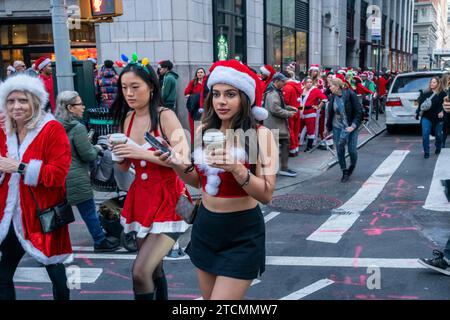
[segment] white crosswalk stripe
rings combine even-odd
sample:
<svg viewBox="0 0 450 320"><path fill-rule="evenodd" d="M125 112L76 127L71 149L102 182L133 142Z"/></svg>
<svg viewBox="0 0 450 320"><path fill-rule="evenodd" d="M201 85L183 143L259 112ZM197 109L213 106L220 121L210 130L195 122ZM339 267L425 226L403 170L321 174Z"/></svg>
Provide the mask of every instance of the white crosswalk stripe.
<svg viewBox="0 0 450 320"><path fill-rule="evenodd" d="M409 150L394 150L383 162L362 186L353 197L340 207L334 210L330 218L308 237L306 240L330 243L338 243L346 232L350 229L363 211L377 198L384 188L387 183L399 167L408 154Z"/></svg>
<svg viewBox="0 0 450 320"><path fill-rule="evenodd" d="M334 283L335 282L329 279L322 279L304 288L290 294L278 300L299 300L320 290Z"/></svg>
<svg viewBox="0 0 450 320"><path fill-rule="evenodd" d="M446 148L442 149L437 161L436 164L433 176L428 195L423 208L428 210L437 211L450 212L450 203L447 199L445 195L445 191L444 187L441 183L441 179L442 180L450 179L450 149Z"/></svg>
<svg viewBox="0 0 450 320"><path fill-rule="evenodd" d="M19 283L51 283L47 273L46 269L41 267L19 267L16 271L13 281ZM70 266L66 268L66 273L68 278L68 282L75 281L80 281L77 283L81 283L88 284L95 283L102 273L103 272L103 268L86 268L70 267Z"/></svg>

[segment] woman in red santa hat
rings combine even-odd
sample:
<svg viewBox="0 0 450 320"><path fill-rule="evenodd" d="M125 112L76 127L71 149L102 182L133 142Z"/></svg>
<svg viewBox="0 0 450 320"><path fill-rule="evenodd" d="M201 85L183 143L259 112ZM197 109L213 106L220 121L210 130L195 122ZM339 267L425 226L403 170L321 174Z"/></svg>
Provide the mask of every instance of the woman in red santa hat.
<svg viewBox="0 0 450 320"><path fill-rule="evenodd" d="M234 60L216 62L210 69L211 73L207 84L211 91L205 102L205 111L197 137L205 143L206 149L196 148L194 154L195 171L188 172L194 167L183 163L174 151L161 155L160 159L171 165L185 182L197 188L202 188L202 201L193 225L191 241L186 250L197 269L200 288L204 299L220 300L231 299L243 299L253 280L265 270L265 224L258 202L266 204L271 201L275 185L278 162L278 149L271 131L257 123L267 117L267 112L260 107L262 98L262 85L258 77L246 66Z"/></svg>
<svg viewBox="0 0 450 320"><path fill-rule="evenodd" d="M56 206L65 200L65 182L71 162L71 152L69 142L63 126L50 114L45 113L44 109L48 101L48 95L40 79L24 75L20 75L7 79L0 87L0 108L6 115L5 130L0 130L0 250L1 254L0 265L0 300L15 300L13 276L22 257L26 253L45 266L53 285L53 296L55 300L68 300L70 296L64 264L72 261L72 249L67 225L49 233L43 233L37 213L37 204L41 210Z"/></svg>
<svg viewBox="0 0 450 320"><path fill-rule="evenodd" d="M319 89L313 85L313 79L310 77L306 77L304 80L304 87L302 95L299 100L301 105L300 110L301 125L300 126L300 131L301 133L306 126L307 138L307 146L304 152L307 152L311 150L313 146L316 135L316 121L318 110L321 110L327 100L327 96Z"/></svg>
<svg viewBox="0 0 450 320"><path fill-rule="evenodd" d="M314 86L320 90L323 91L324 89L324 83L321 77L321 72L319 64L312 64L309 69L308 72L309 76L312 80Z"/></svg>
<svg viewBox="0 0 450 320"><path fill-rule="evenodd" d="M167 283L162 266L162 260L171 249L181 234L185 232L189 226L176 212L176 206L180 197L185 196L191 200L185 186L174 171L155 156L155 149L145 142L144 135L148 133L183 151L187 162L190 157L189 145L182 127L176 115L173 111L162 106L161 91L156 73L148 63L144 65L136 61L128 63L121 73L118 80L119 92L111 108L115 120L127 137L120 145L109 138L114 145L113 154L119 158L118 167L123 171L128 171L132 164L135 168L136 176L128 192L121 216L121 223L126 234L132 231L137 233L138 254L134 262L132 270L134 295L136 300L168 300ZM145 57L142 61L149 61Z"/></svg>

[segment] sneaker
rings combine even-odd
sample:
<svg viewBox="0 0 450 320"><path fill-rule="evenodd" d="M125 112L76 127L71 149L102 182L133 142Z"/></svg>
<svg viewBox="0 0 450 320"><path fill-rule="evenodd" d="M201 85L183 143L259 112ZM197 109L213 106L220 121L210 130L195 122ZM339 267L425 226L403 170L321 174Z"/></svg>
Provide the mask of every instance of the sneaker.
<svg viewBox="0 0 450 320"><path fill-rule="evenodd" d="M424 156L425 159L427 159L431 156L430 155L429 153L425 153Z"/></svg>
<svg viewBox="0 0 450 320"><path fill-rule="evenodd" d="M433 250L433 255L436 257L432 259L421 258L417 261L424 266L444 274L450 276L450 266L444 258L444 256L442 252L438 250Z"/></svg>
<svg viewBox="0 0 450 320"><path fill-rule="evenodd" d="M94 252L98 252L96 253L103 252L112 252L118 250L120 247L120 242L117 238L117 241L113 241L109 239L105 238L100 244L96 245L94 245Z"/></svg>
<svg viewBox="0 0 450 320"><path fill-rule="evenodd" d="M290 169L285 169L287 170L280 170L278 174L282 176L293 177L295 177L299 174L295 171Z"/></svg>
<svg viewBox="0 0 450 320"><path fill-rule="evenodd" d="M289 157L296 157L296 152L290 152L289 155Z"/></svg>
<svg viewBox="0 0 450 320"><path fill-rule="evenodd" d="M348 170L348 175L351 176L355 168L355 166L354 165L350 165L349 169Z"/></svg>
<svg viewBox="0 0 450 320"><path fill-rule="evenodd" d="M318 149L323 150L327 150L327 147L325 145L321 144L320 144L318 148Z"/></svg>

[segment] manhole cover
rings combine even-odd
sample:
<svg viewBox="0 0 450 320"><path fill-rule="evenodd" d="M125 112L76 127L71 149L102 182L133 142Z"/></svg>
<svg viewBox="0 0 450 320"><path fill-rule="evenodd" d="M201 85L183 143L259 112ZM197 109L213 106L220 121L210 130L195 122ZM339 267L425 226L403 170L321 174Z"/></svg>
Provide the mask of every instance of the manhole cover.
<svg viewBox="0 0 450 320"><path fill-rule="evenodd" d="M315 211L335 208L341 205L342 203L340 200L322 195L293 194L279 196L273 197L273 201L270 206L271 208L292 211Z"/></svg>

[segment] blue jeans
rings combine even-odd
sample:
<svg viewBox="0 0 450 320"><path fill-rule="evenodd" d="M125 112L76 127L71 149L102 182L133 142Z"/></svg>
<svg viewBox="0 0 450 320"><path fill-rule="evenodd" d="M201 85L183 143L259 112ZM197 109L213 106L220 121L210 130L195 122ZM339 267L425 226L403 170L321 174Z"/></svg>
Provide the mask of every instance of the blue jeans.
<svg viewBox="0 0 450 320"><path fill-rule="evenodd" d="M430 139L429 137L431 133L432 129L432 122L426 118L422 118L421 124L422 128L423 149L425 153L429 154L430 152ZM436 139L435 142L436 150L440 150L442 146L443 136L443 121L441 121L435 124L435 135Z"/></svg>
<svg viewBox="0 0 450 320"><path fill-rule="evenodd" d="M105 239L105 235L102 228L97 214L96 209L95 203L93 199L91 199L81 203L76 205L76 206L90 233L94 241L94 244L97 245L101 243Z"/></svg>
<svg viewBox="0 0 450 320"><path fill-rule="evenodd" d="M450 238L449 238L444 249L444 257L448 260L450 260Z"/></svg>
<svg viewBox="0 0 450 320"><path fill-rule="evenodd" d="M343 171L347 169L346 158L346 154L345 145L347 144L350 157L350 161L352 166L356 166L358 156L357 153L358 134L358 130L356 129L348 135L346 143L340 143L340 138L342 130L337 128L333 128L333 136L334 144L336 148L337 155L340 167Z"/></svg>

